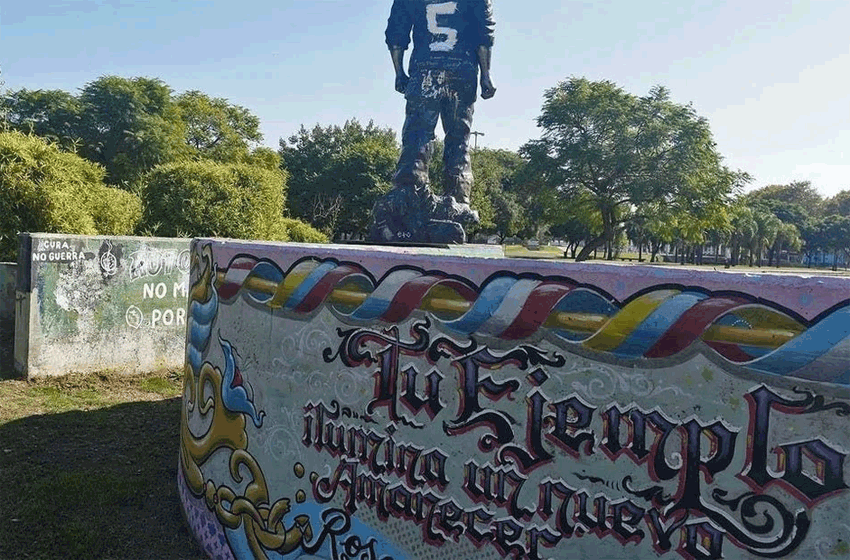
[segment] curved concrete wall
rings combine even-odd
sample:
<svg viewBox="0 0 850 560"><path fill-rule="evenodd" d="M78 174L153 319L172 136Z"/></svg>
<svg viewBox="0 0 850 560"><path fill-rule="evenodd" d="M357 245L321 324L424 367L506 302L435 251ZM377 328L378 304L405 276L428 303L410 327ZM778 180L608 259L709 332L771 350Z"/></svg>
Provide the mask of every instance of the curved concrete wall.
<svg viewBox="0 0 850 560"><path fill-rule="evenodd" d="M369 247L278 245L196 240L193 244L179 483L186 516L195 535L211 558L456 559L463 558L822 558L850 556L850 506L846 457L850 446L850 280L841 278L738 274L643 266L589 265L434 254Z"/></svg>

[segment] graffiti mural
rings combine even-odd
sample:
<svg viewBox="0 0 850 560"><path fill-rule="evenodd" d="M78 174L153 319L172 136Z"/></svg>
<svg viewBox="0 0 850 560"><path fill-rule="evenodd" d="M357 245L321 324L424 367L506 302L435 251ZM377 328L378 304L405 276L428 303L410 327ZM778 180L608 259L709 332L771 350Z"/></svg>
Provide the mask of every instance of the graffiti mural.
<svg viewBox="0 0 850 560"><path fill-rule="evenodd" d="M20 273L16 288L20 294L17 315L27 328L21 329L15 352L15 368L21 374L30 377L61 374L70 371L100 371L112 369L134 372L148 371L165 367L181 367L185 337L189 271L189 239L126 237L80 236L34 233L22 235Z"/></svg>
<svg viewBox="0 0 850 560"><path fill-rule="evenodd" d="M179 482L186 515L193 532L211 558L315 559L496 558L829 558L850 556L850 507L845 459L850 448L850 299L841 278L819 286L824 301L803 310L799 290L790 295L730 281L681 282L682 275L650 272L641 280L622 275L639 269L613 267L604 278L579 267L573 276L550 264L521 265L533 270L517 272L512 261L489 259L446 259L439 271L430 257L365 254L352 249L306 256L295 247L215 244L196 240L193 247Z"/></svg>

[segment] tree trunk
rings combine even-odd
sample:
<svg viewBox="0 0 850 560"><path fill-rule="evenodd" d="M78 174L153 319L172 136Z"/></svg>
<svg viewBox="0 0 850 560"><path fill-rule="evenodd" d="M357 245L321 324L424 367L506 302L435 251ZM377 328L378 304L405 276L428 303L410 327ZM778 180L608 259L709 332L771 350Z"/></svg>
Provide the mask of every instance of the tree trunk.
<svg viewBox="0 0 850 560"><path fill-rule="evenodd" d="M591 253L594 253L594 259L595 257L595 251L604 243L605 239L604 232L603 234L587 242L583 247L576 258L576 261L579 262L584 261L588 259Z"/></svg>
<svg viewBox="0 0 850 560"><path fill-rule="evenodd" d="M599 236L591 240L582 250L576 260L579 261L587 260L591 252L594 252L594 258L596 258L596 251L601 247L605 250L613 242L614 236L615 218L614 207L608 208L604 207L599 209L602 217L603 225L603 231Z"/></svg>
<svg viewBox="0 0 850 560"><path fill-rule="evenodd" d="M649 247L651 254L651 256L649 262L651 263L656 262L657 255L661 247L661 243L654 243L650 242L650 247Z"/></svg>

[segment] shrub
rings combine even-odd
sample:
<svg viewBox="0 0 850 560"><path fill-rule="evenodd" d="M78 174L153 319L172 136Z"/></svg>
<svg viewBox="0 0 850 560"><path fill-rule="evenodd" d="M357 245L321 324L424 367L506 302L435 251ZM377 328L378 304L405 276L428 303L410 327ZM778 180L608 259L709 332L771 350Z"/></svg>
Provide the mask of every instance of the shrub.
<svg viewBox="0 0 850 560"><path fill-rule="evenodd" d="M288 218L283 218L282 222L287 231L290 240L295 242L316 243L325 243L329 240L325 234L306 223L299 220Z"/></svg>
<svg viewBox="0 0 850 560"><path fill-rule="evenodd" d="M246 164L228 164L201 160L197 161L185 161L158 166L148 173L143 195L147 205L143 228L158 235L175 236L222 237L286 241L297 236L306 236L312 233L289 224L282 218L286 187L286 176L280 170Z"/></svg>
<svg viewBox="0 0 850 560"><path fill-rule="evenodd" d="M0 260L15 260L17 255L17 234L24 231L53 233L118 235L132 233L141 218L141 201L137 196L121 190L105 186L103 168L72 153L61 151L57 146L37 137L17 132L2 132L0 136Z"/></svg>

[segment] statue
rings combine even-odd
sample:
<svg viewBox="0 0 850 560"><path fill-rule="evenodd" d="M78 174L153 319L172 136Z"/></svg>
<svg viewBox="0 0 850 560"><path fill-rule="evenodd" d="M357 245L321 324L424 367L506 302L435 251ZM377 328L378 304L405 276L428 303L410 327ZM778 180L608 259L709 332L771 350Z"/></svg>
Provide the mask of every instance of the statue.
<svg viewBox="0 0 850 560"><path fill-rule="evenodd" d="M491 50L494 39L494 24L491 0L394 0L388 22L386 39L395 71L395 89L406 97L406 115L402 133L402 150L393 179L393 189L376 203L373 213L374 223L370 234L371 240L383 242L465 243L464 225L478 223L478 215L470 206L472 176L469 143L479 70L482 99L490 99L496 92L490 77ZM432 193L429 186L428 167L438 118L445 132L444 147L445 190L442 196ZM409 45L412 30L414 47L409 64L409 73L404 72L404 52Z"/></svg>

